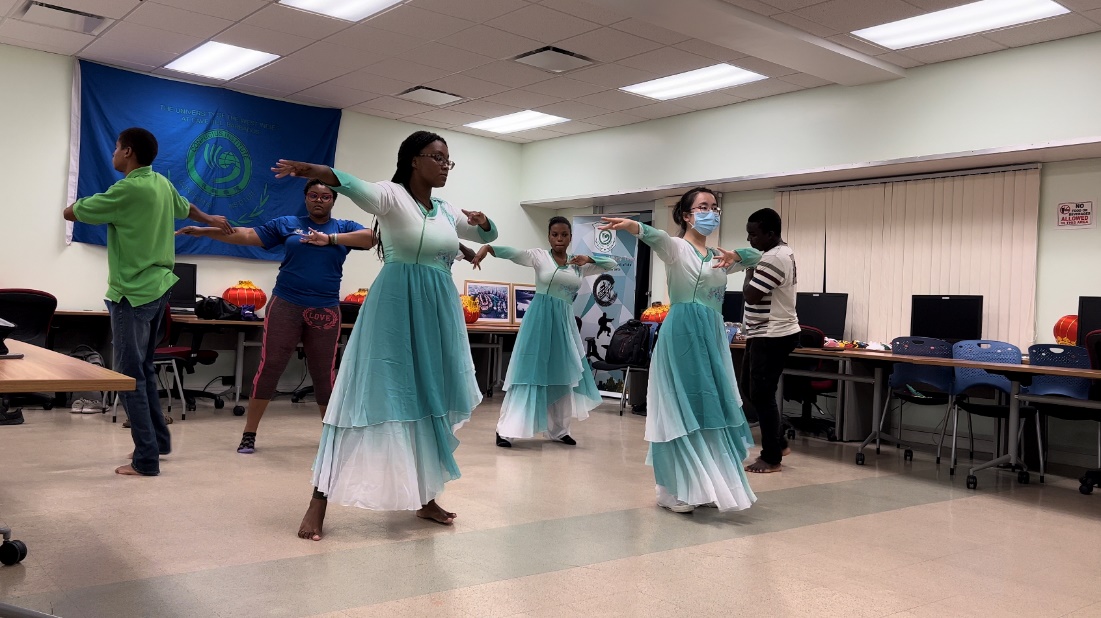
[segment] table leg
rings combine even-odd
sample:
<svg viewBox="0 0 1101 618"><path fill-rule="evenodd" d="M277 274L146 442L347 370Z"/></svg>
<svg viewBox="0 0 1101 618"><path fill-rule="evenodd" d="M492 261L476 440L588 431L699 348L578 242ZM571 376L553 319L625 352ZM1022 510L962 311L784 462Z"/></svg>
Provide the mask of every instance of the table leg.
<svg viewBox="0 0 1101 618"><path fill-rule="evenodd" d="M876 453L880 454L881 443L880 420L882 412L882 402L885 372L882 367L877 365L874 370L873 400L872 411L872 430L860 446L856 458L856 463L863 466L864 460L864 455L863 450L869 446L873 441L876 443Z"/></svg>
<svg viewBox="0 0 1101 618"><path fill-rule="evenodd" d="M1027 465L1018 457L1017 448L1018 444L1017 439L1020 429L1020 403L1018 399L1020 392L1020 382L1011 378L1011 386L1009 406L1009 421L1008 419L1006 454L977 466L970 468L967 483L968 488L975 489L977 485L976 472L982 470L1006 464L1012 467L1020 466L1019 481L1028 482Z"/></svg>

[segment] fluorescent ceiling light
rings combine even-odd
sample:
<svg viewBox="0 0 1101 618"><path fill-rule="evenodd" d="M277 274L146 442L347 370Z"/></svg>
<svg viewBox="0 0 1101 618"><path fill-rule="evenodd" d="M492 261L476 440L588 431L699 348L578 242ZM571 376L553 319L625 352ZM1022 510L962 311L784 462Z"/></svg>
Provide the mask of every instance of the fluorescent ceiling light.
<svg viewBox="0 0 1101 618"><path fill-rule="evenodd" d="M661 100L669 100L740 85L765 79L766 76L724 63L633 85L621 88L621 90L650 98Z"/></svg>
<svg viewBox="0 0 1101 618"><path fill-rule="evenodd" d="M467 127L498 133L511 133L567 122L569 119L530 110L524 111L482 121L466 124Z"/></svg>
<svg viewBox="0 0 1101 618"><path fill-rule="evenodd" d="M320 14L347 21L357 22L402 2L404 0L279 0L280 4L300 9L306 11Z"/></svg>
<svg viewBox="0 0 1101 618"><path fill-rule="evenodd" d="M982 0L968 4L851 32L856 36L890 49L902 49L1008 27L1069 13L1068 9L1051 0Z"/></svg>
<svg viewBox="0 0 1101 618"><path fill-rule="evenodd" d="M182 56L165 66L166 69L218 79L229 80L279 58L277 55L241 47L215 42L208 42Z"/></svg>

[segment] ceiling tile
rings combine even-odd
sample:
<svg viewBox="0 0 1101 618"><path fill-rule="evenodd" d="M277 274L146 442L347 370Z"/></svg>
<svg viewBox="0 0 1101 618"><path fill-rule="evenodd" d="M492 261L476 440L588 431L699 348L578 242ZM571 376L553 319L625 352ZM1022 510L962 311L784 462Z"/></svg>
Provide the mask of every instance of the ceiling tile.
<svg viewBox="0 0 1101 618"><path fill-rule="evenodd" d="M653 100L616 89L602 92L577 98L575 101L599 107L609 111L622 111L650 104Z"/></svg>
<svg viewBox="0 0 1101 618"><path fill-rule="evenodd" d="M530 143L535 140L533 140L521 137L519 137L515 134L504 134L496 137L498 140L521 144Z"/></svg>
<svg viewBox="0 0 1101 618"><path fill-rule="evenodd" d="M404 114L372 109L359 106L354 106L344 111L351 111L371 116L392 119L398 119L404 117Z"/></svg>
<svg viewBox="0 0 1101 618"><path fill-rule="evenodd" d="M306 89L328 80L323 77L319 77L306 73L282 72L274 68L278 63L274 63L231 81L231 84L241 84L246 86L263 88L270 91L277 92L284 96Z"/></svg>
<svg viewBox="0 0 1101 618"><path fill-rule="evenodd" d="M232 20L240 20L267 5L269 0L156 0L160 3L191 11Z"/></svg>
<svg viewBox="0 0 1101 618"><path fill-rule="evenodd" d="M635 68L660 75L671 75L715 65L715 60L694 54L672 47L666 47L621 60L618 64Z"/></svg>
<svg viewBox="0 0 1101 618"><path fill-rule="evenodd" d="M464 74L473 77L511 87L521 87L552 78L556 75L510 60L502 60L466 71Z"/></svg>
<svg viewBox="0 0 1101 618"><path fill-rule="evenodd" d="M272 30L318 39L325 38L349 27L349 22L335 19L309 12L291 8L278 4L271 4L246 18L243 23Z"/></svg>
<svg viewBox="0 0 1101 618"><path fill-rule="evenodd" d="M1101 8L1096 10L1086 11L1082 13L1082 14L1096 23L1101 24Z"/></svg>
<svg viewBox="0 0 1101 618"><path fill-rule="evenodd" d="M437 109L435 107L392 97L380 97L352 107L358 110L363 110L367 113L372 113L368 110L379 110L404 116L422 113Z"/></svg>
<svg viewBox="0 0 1101 618"><path fill-rule="evenodd" d="M392 79L367 72L363 70L359 70L340 77L339 83L344 86L382 95L397 95L417 85L416 83L399 79Z"/></svg>
<svg viewBox="0 0 1101 618"><path fill-rule="evenodd" d="M601 86L601 90L615 88L619 88L655 79L664 75L617 64L604 64L570 73L572 78Z"/></svg>
<svg viewBox="0 0 1101 618"><path fill-rule="evenodd" d="M315 85L349 73L349 68L333 64L316 64L297 53L275 61L267 66L274 72L292 75L300 75L304 78L312 81L311 85ZM258 84L265 87L270 87L262 84Z"/></svg>
<svg viewBox="0 0 1101 618"><path fill-rule="evenodd" d="M1006 46L1016 47L1095 32L1101 30L1101 26L1083 16L1071 13L1049 19L992 32L984 33L984 37Z"/></svg>
<svg viewBox="0 0 1101 618"><path fill-rule="evenodd" d="M353 48L322 41L313 44L288 56L291 60L307 65L315 65L336 68L342 67L347 69L344 73L363 68L378 62L377 57L363 54Z"/></svg>
<svg viewBox="0 0 1101 618"><path fill-rule="evenodd" d="M682 106L695 110L701 110L715 108L735 104L746 100L740 97L734 96L725 92L711 92L682 98L676 100L676 104Z"/></svg>
<svg viewBox="0 0 1101 618"><path fill-rule="evenodd" d="M126 21L169 31L196 36L204 39L209 38L233 25L232 21L189 11L153 2L143 2L139 7L126 17Z"/></svg>
<svg viewBox="0 0 1101 618"><path fill-rule="evenodd" d="M906 0L908 3L930 12L954 7L974 2L976 0ZM1068 2L1072 2L1074 0L1060 0L1060 2L1069 8ZM1088 0L1091 1L1099 1L1097 0Z"/></svg>
<svg viewBox="0 0 1101 618"><path fill-rule="evenodd" d="M782 11L793 11L813 5L821 2L824 0L762 0L767 4L771 5Z"/></svg>
<svg viewBox="0 0 1101 618"><path fill-rule="evenodd" d="M733 96L748 99L762 98L801 90L804 89L800 86L783 81L779 79L768 79L722 90L720 92L729 94Z"/></svg>
<svg viewBox="0 0 1101 618"><path fill-rule="evenodd" d="M145 47L167 51L176 54L182 54L191 50L203 43L205 39L122 21L114 24L110 29L100 36L101 38L123 43L139 48Z"/></svg>
<svg viewBox="0 0 1101 618"><path fill-rule="evenodd" d="M509 33L483 25L478 25L440 40L439 42L469 51L500 59L509 58L538 48L543 45L538 41Z"/></svg>
<svg viewBox="0 0 1101 618"><path fill-rule="evenodd" d="M481 100L512 106L521 109L531 109L561 100L561 97L552 96L520 89L511 90L487 97Z"/></svg>
<svg viewBox="0 0 1101 618"><path fill-rule="evenodd" d="M673 45L691 39L692 37L657 26L642 20L632 18L612 25L614 29L633 34L666 45Z"/></svg>
<svg viewBox="0 0 1101 618"><path fill-rule="evenodd" d="M593 22L604 25L609 25L626 19L628 15L591 4L582 0L542 0L541 5Z"/></svg>
<svg viewBox="0 0 1101 618"><path fill-rule="evenodd" d="M460 72L493 62L494 58L433 42L402 53L401 57L419 64L445 70L449 72Z"/></svg>
<svg viewBox="0 0 1101 618"><path fill-rule="evenodd" d="M161 76L188 83L218 87L222 87L226 84L225 80L210 78L203 76L191 74L186 74L162 68L157 68L150 73L156 76Z"/></svg>
<svg viewBox="0 0 1101 618"><path fill-rule="evenodd" d="M509 135L519 138L528 139L534 141L557 138L555 137L561 137L563 133L555 131L553 127L563 126L571 123L563 123L560 125L552 125L552 127L537 129L532 129L525 131L517 132Z"/></svg>
<svg viewBox="0 0 1101 618"><path fill-rule="evenodd" d="M566 77L556 77L554 78L527 86L524 90L566 99L571 99L603 91L609 88L595 85Z"/></svg>
<svg viewBox="0 0 1101 618"><path fill-rule="evenodd" d="M562 117L574 120L580 120L594 116L606 114L609 111L603 108L574 101L564 101L537 108L535 111Z"/></svg>
<svg viewBox="0 0 1101 618"><path fill-rule="evenodd" d="M430 82L424 85L470 99L478 99L503 92L508 89L507 87L471 77L461 74L456 74Z"/></svg>
<svg viewBox="0 0 1101 618"><path fill-rule="evenodd" d="M882 60L903 68L912 68L923 65L924 63L909 57L899 52L888 52L888 53L877 55L877 59Z"/></svg>
<svg viewBox="0 0 1101 618"><path fill-rule="evenodd" d="M126 69L143 73L150 73L159 67L155 65L151 65L124 60L91 53L86 48L77 54L82 59L119 68ZM42 49L42 51L47 51L55 53L67 53L65 52L49 49ZM0 37L0 43L9 42ZM17 44L25 46L23 41Z"/></svg>
<svg viewBox="0 0 1101 618"><path fill-rule="evenodd" d="M179 54L163 50L133 45L121 39L109 39L101 37L89 45L80 53L80 57L106 62L111 64L122 63L153 68L160 67L174 60Z"/></svg>
<svg viewBox="0 0 1101 618"><path fill-rule="evenodd" d="M413 82L419 84L435 80L448 75L448 71L415 63L401 58L389 58L368 66L363 69L365 72L393 79Z"/></svg>
<svg viewBox="0 0 1101 618"><path fill-rule="evenodd" d="M770 16L781 12L782 10L758 0L723 0L728 4L752 11L761 15Z"/></svg>
<svg viewBox="0 0 1101 618"><path fill-rule="evenodd" d="M1002 50L1005 46L978 35L934 44L902 50L905 55L927 64L942 62Z"/></svg>
<svg viewBox="0 0 1101 618"><path fill-rule="evenodd" d="M611 62L656 49L663 46L656 42L611 28L606 27L558 42L557 46L566 50L589 57L602 62Z"/></svg>
<svg viewBox="0 0 1101 618"><path fill-rule="evenodd" d="M7 14L10 9L16 4L18 0L0 0L0 19L3 19L3 16Z"/></svg>
<svg viewBox="0 0 1101 618"><path fill-rule="evenodd" d="M855 30L896 21L925 13L926 12L901 0L829 0L793 12L798 16L834 29L838 32L850 32Z"/></svg>
<svg viewBox="0 0 1101 618"><path fill-rule="evenodd" d="M630 110L630 115L640 116L646 119L657 119L692 112L692 109L681 105L677 103L667 102L656 102L652 104Z"/></svg>
<svg viewBox="0 0 1101 618"><path fill-rule="evenodd" d="M411 36L374 28L367 24L359 24L325 39L329 42L349 47L379 55L389 56L398 55L428 42L425 38Z"/></svg>
<svg viewBox="0 0 1101 618"><path fill-rule="evenodd" d="M588 123L597 125L603 127L613 127L627 125L645 121L646 118L624 112L612 112L614 113L594 117L587 119Z"/></svg>
<svg viewBox="0 0 1101 618"><path fill-rule="evenodd" d="M531 5L489 21L487 25L549 44L599 28L599 24L585 20L538 5Z"/></svg>
<svg viewBox="0 0 1101 618"><path fill-rule="evenodd" d="M772 16L772 19L793 27L810 34L821 37L828 37L838 33L838 30L804 18L792 13L780 13Z"/></svg>
<svg viewBox="0 0 1101 618"><path fill-rule="evenodd" d="M474 23L457 17L441 14L406 4L397 6L393 9L369 19L366 23L373 27L425 39L433 40L442 38L473 26Z"/></svg>
<svg viewBox="0 0 1101 618"><path fill-rule="evenodd" d="M490 102L483 99L482 100L468 101L448 106L447 109L479 116L486 118L492 118L510 114L522 111L522 108Z"/></svg>
<svg viewBox="0 0 1101 618"><path fill-rule="evenodd" d="M1101 9L1101 0L1059 0L1060 4L1069 9L1076 11L1084 11Z"/></svg>
<svg viewBox="0 0 1101 618"><path fill-rule="evenodd" d="M460 112L449 109L435 109L433 110L415 115L410 120L424 119L456 125L462 125L480 121L485 118L477 115Z"/></svg>
<svg viewBox="0 0 1101 618"><path fill-rule="evenodd" d="M277 91L255 86L235 82L231 82L224 86L230 90L267 98L272 98L283 99L286 95Z"/></svg>
<svg viewBox="0 0 1101 618"><path fill-rule="evenodd" d="M462 18L474 22L481 23L529 5L524 0L467 0L459 3L454 0L413 0L412 6L436 13Z"/></svg>
<svg viewBox="0 0 1101 618"><path fill-rule="evenodd" d="M439 129L451 130L455 130L457 126L463 126L461 125L456 125L451 123L433 120L416 116L403 117L403 121L423 127L427 127Z"/></svg>
<svg viewBox="0 0 1101 618"><path fill-rule="evenodd" d="M7 19L0 22L0 38L19 46L66 55L74 55L81 49L94 40L93 36L41 26L12 19Z"/></svg>
<svg viewBox="0 0 1101 618"><path fill-rule="evenodd" d="M747 56L747 54L731 49L700 40L692 39L675 45L674 47L691 53L713 59L720 62L732 62Z"/></svg>
<svg viewBox="0 0 1101 618"><path fill-rule="evenodd" d="M555 132L565 134L575 134L599 130L605 127L581 121L570 121L572 122L562 123L557 125L553 125Z"/></svg>
<svg viewBox="0 0 1101 618"><path fill-rule="evenodd" d="M341 108L350 107L377 97L371 93L346 87L339 84L339 80L334 80L298 92L295 96L306 96L329 105Z"/></svg>
<svg viewBox="0 0 1101 618"><path fill-rule="evenodd" d="M245 24L237 24L211 39L215 41L284 56L289 55L315 42L313 39L274 31Z"/></svg>
<svg viewBox="0 0 1101 618"><path fill-rule="evenodd" d="M316 107L338 109L343 109L343 107L339 105L323 99L310 96L299 93L295 93L287 96L286 99L291 102L302 105L306 105Z"/></svg>
<svg viewBox="0 0 1101 618"><path fill-rule="evenodd" d="M770 77L778 77L793 74L799 72L793 69L751 56L746 56L730 64Z"/></svg>
<svg viewBox="0 0 1101 618"><path fill-rule="evenodd" d="M832 84L833 82L813 75L802 73L795 73L797 74L788 75L778 79L801 86L805 88L813 88Z"/></svg>
<svg viewBox="0 0 1101 618"><path fill-rule="evenodd" d="M139 6L140 0L51 0L45 3L114 19L121 19L134 9Z"/></svg>
<svg viewBox="0 0 1101 618"><path fill-rule="evenodd" d="M847 33L827 37L830 41L863 54L872 55L878 55L892 50L879 46L870 42Z"/></svg>

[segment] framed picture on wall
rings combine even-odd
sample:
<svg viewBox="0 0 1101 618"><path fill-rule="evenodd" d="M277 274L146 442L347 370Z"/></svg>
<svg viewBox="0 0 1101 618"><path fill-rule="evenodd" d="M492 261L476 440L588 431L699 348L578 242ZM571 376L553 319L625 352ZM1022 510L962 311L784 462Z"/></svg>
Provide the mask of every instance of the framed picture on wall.
<svg viewBox="0 0 1101 618"><path fill-rule="evenodd" d="M476 299L478 303L480 313L479 322L493 324L508 324L512 322L511 309L511 287L509 283L500 282L478 281L466 280L464 284L464 293Z"/></svg>
<svg viewBox="0 0 1101 618"><path fill-rule="evenodd" d="M512 284L512 307L513 323L520 324L529 307L531 302L535 296L536 290L535 286L523 284Z"/></svg>

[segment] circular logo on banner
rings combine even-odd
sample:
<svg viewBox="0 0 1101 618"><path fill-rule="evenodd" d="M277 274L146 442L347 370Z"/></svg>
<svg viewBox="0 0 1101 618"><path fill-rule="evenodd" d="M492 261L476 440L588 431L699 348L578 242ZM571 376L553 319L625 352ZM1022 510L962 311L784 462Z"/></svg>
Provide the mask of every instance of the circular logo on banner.
<svg viewBox="0 0 1101 618"><path fill-rule="evenodd" d="M618 297L614 289L615 282L613 277L606 273L600 275L595 281L593 285L593 296L597 304L603 307L607 307L615 303Z"/></svg>
<svg viewBox="0 0 1101 618"><path fill-rule="evenodd" d="M189 147L186 162L189 176L204 192L215 197L228 197L238 194L246 188L251 178L252 162L248 150L240 139L229 131L219 129L205 132L196 138Z"/></svg>
<svg viewBox="0 0 1101 618"><path fill-rule="evenodd" d="M595 231L595 239L594 243L596 252L601 253L608 253L612 251L616 245L616 232L612 230L602 230L598 228ZM598 223L593 226L603 225Z"/></svg>

